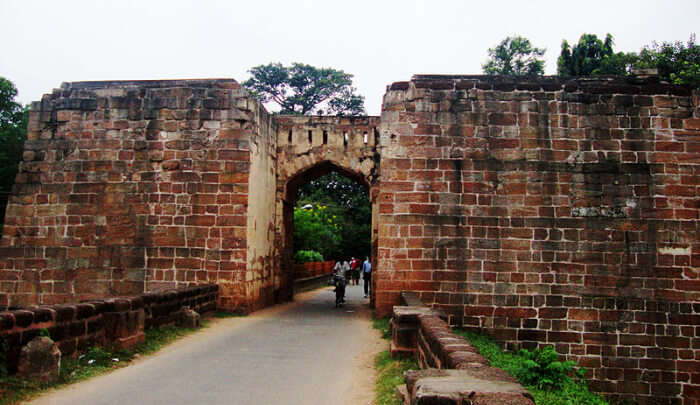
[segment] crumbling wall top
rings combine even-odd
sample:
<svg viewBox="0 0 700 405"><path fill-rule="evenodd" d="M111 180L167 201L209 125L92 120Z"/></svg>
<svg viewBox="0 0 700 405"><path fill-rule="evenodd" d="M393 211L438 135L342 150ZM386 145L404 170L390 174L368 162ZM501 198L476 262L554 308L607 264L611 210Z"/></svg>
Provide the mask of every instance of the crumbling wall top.
<svg viewBox="0 0 700 405"><path fill-rule="evenodd" d="M573 77L551 76L514 78L507 76L475 75L455 75L421 74L412 76L411 80L395 82L388 86L388 91L397 91L408 90L411 83L416 88L439 90L466 90L474 88L482 90L519 91L562 91L573 92L580 91L598 94L669 94L681 96L692 96L693 88L687 85L676 85L665 82L654 76L615 76Z"/></svg>

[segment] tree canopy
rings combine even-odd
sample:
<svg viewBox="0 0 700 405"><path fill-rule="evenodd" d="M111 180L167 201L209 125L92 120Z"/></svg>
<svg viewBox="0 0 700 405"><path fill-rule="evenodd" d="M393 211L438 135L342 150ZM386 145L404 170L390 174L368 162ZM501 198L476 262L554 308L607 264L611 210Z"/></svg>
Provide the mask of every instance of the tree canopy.
<svg viewBox="0 0 700 405"><path fill-rule="evenodd" d="M371 209L368 190L365 186L335 172L327 174L301 186L298 191L295 213L294 243L295 251L304 250L315 250L320 252L326 260L346 258L350 256L359 257L370 255L371 233Z"/></svg>
<svg viewBox="0 0 700 405"><path fill-rule="evenodd" d="M482 69L485 74L492 75L521 76L540 76L544 74L544 60L540 58L545 54L545 49L534 47L527 38L519 36L507 37L494 48L488 48L489 59L486 63L482 65Z"/></svg>
<svg viewBox="0 0 700 405"><path fill-rule="evenodd" d="M270 64L256 66L250 69L251 77L242 84L264 103L274 102L281 108L280 113L284 114L343 115L361 115L365 113L363 96L356 94L356 90L352 85L352 75L340 70L329 68L319 68L309 65L294 62L291 66L285 66L280 63L268 63Z"/></svg>
<svg viewBox="0 0 700 405"><path fill-rule="evenodd" d="M614 42L612 35L608 33L604 41L599 39L596 34L588 34L584 33L580 38L578 43L571 47L567 41L563 39L560 55L558 59L558 74L564 76L616 75L624 75L628 73L630 67L635 59L634 54L627 54L623 52L614 52L613 48Z"/></svg>
<svg viewBox="0 0 700 405"><path fill-rule="evenodd" d="M4 212L7 201L8 195L13 185L22 156L23 150L23 145L26 138L26 129L28 118L28 109L22 106L14 100L18 91L12 82L0 76L0 222L4 217Z"/></svg>
<svg viewBox="0 0 700 405"><path fill-rule="evenodd" d="M654 42L651 45L643 47L635 63L635 67L644 68L654 68L658 69L659 77L675 84L685 84L692 85L696 87L700 86L700 46L695 41L695 35L691 35L687 43L679 41L673 42L664 42L661 44Z"/></svg>

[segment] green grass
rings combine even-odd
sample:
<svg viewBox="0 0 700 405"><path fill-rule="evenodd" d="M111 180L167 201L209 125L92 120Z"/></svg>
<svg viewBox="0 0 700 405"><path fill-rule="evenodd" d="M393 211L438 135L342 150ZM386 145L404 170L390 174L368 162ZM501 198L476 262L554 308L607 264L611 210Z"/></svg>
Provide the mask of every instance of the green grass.
<svg viewBox="0 0 700 405"><path fill-rule="evenodd" d="M215 318L223 318L242 317L246 315L242 314L233 312L218 310L214 312L213 311L212 317Z"/></svg>
<svg viewBox="0 0 700 405"><path fill-rule="evenodd" d="M398 359L392 358L389 351L383 351L376 356L375 360L375 364L378 374L375 387L376 393L375 401L376 405L401 405L402 401L396 393L396 388L404 383L403 373L408 370L415 370L419 368L415 360L406 358Z"/></svg>
<svg viewBox="0 0 700 405"><path fill-rule="evenodd" d="M374 318L373 321L373 327L378 330L382 333L382 338L385 339L389 339L392 337L390 332L389 329L390 318Z"/></svg>
<svg viewBox="0 0 700 405"><path fill-rule="evenodd" d="M419 368L415 360L411 358L392 358L389 351L386 350L379 353L375 358L375 367L377 371L377 378L375 382L375 405L401 405L402 403L396 393L396 388L404 383L403 373L408 370ZM373 327L382 333L382 338L388 340L392 337L389 331L389 324L390 318L373 318Z"/></svg>
<svg viewBox="0 0 700 405"><path fill-rule="evenodd" d="M76 358L62 358L60 376L58 382L51 384L41 384L14 376L0 377L0 405L14 405L31 398L48 388L55 388L81 381L127 365L137 356L151 354L159 350L166 345L197 330L170 326L168 327L150 329L145 332L146 336L145 342L136 346L132 349L113 352L108 351L99 347L93 347ZM235 316L235 314L221 312L217 318ZM208 326L209 321L202 321L202 327Z"/></svg>
<svg viewBox="0 0 700 405"><path fill-rule="evenodd" d="M586 386L585 381L566 376L552 389L544 389L534 383L528 385L523 382L522 377L527 375L532 363L528 363L528 358L522 354L505 352L493 341L489 337L475 333L460 330L454 332L467 338L478 351L495 367L500 368L512 375L521 379L521 383L528 389L535 399L537 405L608 405L609 403L599 396L590 392Z"/></svg>

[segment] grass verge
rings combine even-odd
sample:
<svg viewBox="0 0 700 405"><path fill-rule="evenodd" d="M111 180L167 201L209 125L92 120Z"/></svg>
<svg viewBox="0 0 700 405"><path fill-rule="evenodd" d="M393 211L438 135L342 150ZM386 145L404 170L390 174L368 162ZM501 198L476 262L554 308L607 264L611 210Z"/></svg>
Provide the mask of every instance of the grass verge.
<svg viewBox="0 0 700 405"><path fill-rule="evenodd" d="M170 343L200 329L191 329L172 326L156 328L145 331L146 339L144 343L138 345L131 349L112 352L96 346L91 348L76 358L62 358L60 376L57 382L50 384L43 384L13 376L0 377L0 405L15 405L36 396L45 390L60 387L78 382L129 365L131 361L140 356L154 353ZM226 318L240 316L233 313L217 311L212 315L216 318ZM202 328L209 326L210 321L202 320Z"/></svg>
<svg viewBox="0 0 700 405"><path fill-rule="evenodd" d="M410 358L392 358L389 351L386 350L379 353L375 358L375 367L377 371L377 378L375 384L375 405L401 405L402 402L396 393L396 388L404 383L403 373L408 370L413 369L418 369L418 365L414 359ZM382 338L388 340L392 337L389 331L389 318L373 318L373 327L382 333Z"/></svg>
<svg viewBox="0 0 700 405"><path fill-rule="evenodd" d="M468 339L475 348L495 367L500 368L519 379L524 386L528 389L535 399L536 405L609 405L609 403L601 397L589 391L584 380L573 378L567 375L562 376L557 382L556 386L551 388L544 388L539 384L535 383L527 384L525 379L532 370L533 364L529 356L524 353L513 353L505 352L492 340L486 336L458 329L454 332Z"/></svg>

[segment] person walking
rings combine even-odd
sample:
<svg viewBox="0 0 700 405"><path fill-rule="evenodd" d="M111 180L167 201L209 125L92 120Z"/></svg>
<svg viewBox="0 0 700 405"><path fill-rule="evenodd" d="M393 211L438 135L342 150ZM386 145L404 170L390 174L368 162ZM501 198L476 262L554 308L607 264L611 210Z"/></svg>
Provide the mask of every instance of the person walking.
<svg viewBox="0 0 700 405"><path fill-rule="evenodd" d="M350 264L351 267L352 279L354 285L359 285L360 271L361 264L359 259L353 257L353 258Z"/></svg>
<svg viewBox="0 0 700 405"><path fill-rule="evenodd" d="M367 256L362 266L362 275L364 282L364 296L365 298L369 297L370 293L371 283L371 264Z"/></svg>
<svg viewBox="0 0 700 405"><path fill-rule="evenodd" d="M342 264L342 272L344 277L346 281L350 279L351 278L350 269L350 265L348 261L346 260L344 260Z"/></svg>
<svg viewBox="0 0 700 405"><path fill-rule="evenodd" d="M331 283L329 284L335 285L336 283L336 278L341 276L342 274L342 265L341 261L336 261L335 266L334 264L333 272L331 276Z"/></svg>

